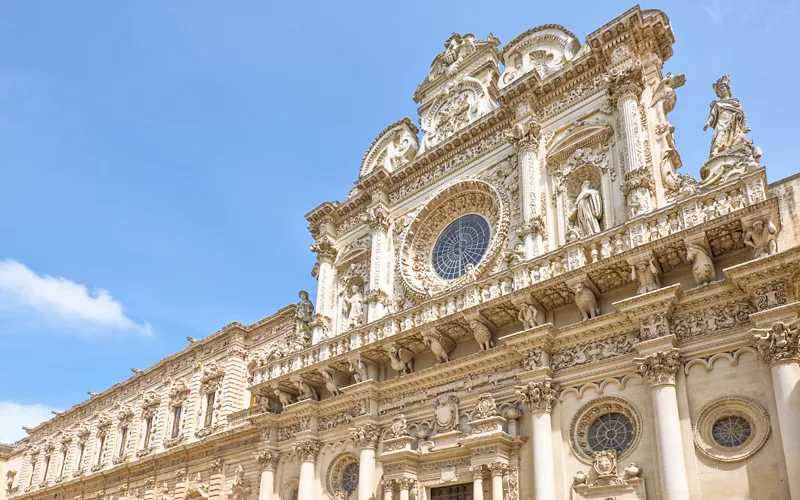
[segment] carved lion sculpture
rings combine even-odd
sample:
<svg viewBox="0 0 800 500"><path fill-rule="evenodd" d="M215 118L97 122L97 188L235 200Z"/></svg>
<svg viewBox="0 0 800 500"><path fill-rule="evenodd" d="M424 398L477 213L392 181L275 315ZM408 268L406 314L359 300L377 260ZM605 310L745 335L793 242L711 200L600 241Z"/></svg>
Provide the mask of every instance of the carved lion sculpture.
<svg viewBox="0 0 800 500"><path fill-rule="evenodd" d="M469 321L469 324L475 339L478 343L482 351L490 350L495 345L491 337L491 333L486 325L481 322L476 320Z"/></svg>

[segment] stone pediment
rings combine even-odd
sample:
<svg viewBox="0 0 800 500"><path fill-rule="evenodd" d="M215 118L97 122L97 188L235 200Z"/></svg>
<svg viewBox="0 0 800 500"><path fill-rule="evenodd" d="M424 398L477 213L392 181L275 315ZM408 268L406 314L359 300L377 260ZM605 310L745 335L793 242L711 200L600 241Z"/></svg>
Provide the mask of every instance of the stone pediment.
<svg viewBox="0 0 800 500"><path fill-rule="evenodd" d="M513 40L503 48L501 53L505 69L500 78L498 85L500 89L512 83L525 74L535 72L541 80L563 68L566 63L573 59L581 47L578 38L572 33L562 26L553 24L547 24L530 29Z"/></svg>
<svg viewBox="0 0 800 500"><path fill-rule="evenodd" d="M389 172L399 169L414 159L419 147L417 135L419 131L407 116L388 126L376 137L363 157L359 173L359 178L371 173L375 168L383 167Z"/></svg>

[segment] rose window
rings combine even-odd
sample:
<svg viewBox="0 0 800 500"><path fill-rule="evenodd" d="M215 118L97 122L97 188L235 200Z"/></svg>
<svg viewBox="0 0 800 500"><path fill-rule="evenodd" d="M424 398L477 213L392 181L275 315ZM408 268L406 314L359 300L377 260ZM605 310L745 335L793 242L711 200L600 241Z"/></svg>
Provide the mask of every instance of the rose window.
<svg viewBox="0 0 800 500"><path fill-rule="evenodd" d="M353 493L358 488L359 472L359 464L354 462L346 466L342 473L340 483L340 488L349 495Z"/></svg>
<svg viewBox="0 0 800 500"><path fill-rule="evenodd" d="M483 217L473 214L469 214L459 218L446 227L434 245L432 257L432 262L434 270L439 277L450 280L455 279L465 274L467 266L474 266L478 264L488 249L490 238L490 229L488 223Z"/></svg>
<svg viewBox="0 0 800 500"><path fill-rule="evenodd" d="M713 426L712 431L712 437L718 445L728 448L736 448L746 443L752 432L751 424L745 419L739 416L726 416L716 421Z"/></svg>
<svg viewBox="0 0 800 500"><path fill-rule="evenodd" d="M616 450L618 454L622 454L628 447L633 439L634 431L631 421L624 415L620 413L609 413L600 416L590 425L588 433L588 443L590 448L595 452L609 450L611 449Z"/></svg>

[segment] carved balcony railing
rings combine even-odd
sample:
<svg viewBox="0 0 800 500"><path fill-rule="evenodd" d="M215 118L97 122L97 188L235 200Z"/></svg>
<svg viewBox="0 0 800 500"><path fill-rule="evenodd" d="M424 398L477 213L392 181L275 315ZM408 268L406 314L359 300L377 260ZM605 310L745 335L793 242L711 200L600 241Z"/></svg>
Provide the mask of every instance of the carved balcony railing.
<svg viewBox="0 0 800 500"><path fill-rule="evenodd" d="M246 409L231 413L227 418L229 427L233 427L247 422L251 419L269 412L266 406L257 405Z"/></svg>
<svg viewBox="0 0 800 500"><path fill-rule="evenodd" d="M373 344L386 344L439 327L473 309L486 309L515 297L532 298L549 311L572 302L572 291L566 282L584 276L590 278L601 294L631 283L629 259L650 251L661 265L663 274L686 264L686 240L706 237L714 257L743 248L742 217L761 216L777 221L777 199L767 199L766 176L764 168L685 198L671 205L638 217L591 237L568 243L558 249L491 274L459 289L433 298L302 350L293 352L250 371L250 390L255 393L268 388L275 388L290 374L314 372L313 366L323 362L329 364L336 361L341 369L346 370L347 356Z"/></svg>

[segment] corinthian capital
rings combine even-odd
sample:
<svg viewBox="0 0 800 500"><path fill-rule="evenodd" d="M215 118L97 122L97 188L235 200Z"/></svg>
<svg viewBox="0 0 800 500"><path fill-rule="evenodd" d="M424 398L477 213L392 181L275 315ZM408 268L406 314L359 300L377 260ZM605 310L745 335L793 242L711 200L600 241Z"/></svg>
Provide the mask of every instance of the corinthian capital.
<svg viewBox="0 0 800 500"><path fill-rule="evenodd" d="M316 462L316 459L321 447L320 443L312 440L305 440L294 443L294 451L299 457L301 462Z"/></svg>
<svg viewBox="0 0 800 500"><path fill-rule="evenodd" d="M337 254L337 250L332 239L326 235L321 235L315 243L310 246L310 251L317 253L318 260L326 260L333 261Z"/></svg>
<svg viewBox="0 0 800 500"><path fill-rule="evenodd" d="M775 364L783 363L800 362L800 333L797 328L791 330L790 326L782 322L775 322L771 328L767 329L751 329L751 342L757 349L764 362L771 366Z"/></svg>
<svg viewBox="0 0 800 500"><path fill-rule="evenodd" d="M509 129L504 132L505 138L512 146L517 151L523 151L527 150L538 151L539 143L541 136L541 126L534 118L527 122L515 124Z"/></svg>
<svg viewBox="0 0 800 500"><path fill-rule="evenodd" d="M356 443L358 448L376 448L379 437L379 429L374 425L370 424L366 424L362 426L357 426L349 429L350 434Z"/></svg>
<svg viewBox="0 0 800 500"><path fill-rule="evenodd" d="M366 213L361 216L361 220L369 226L372 231L378 231L376 230L387 231L390 224L389 214L383 207L377 206L368 209Z"/></svg>
<svg viewBox="0 0 800 500"><path fill-rule="evenodd" d="M675 348L657 352L646 356L635 358L634 362L636 363L638 372L642 374L646 382L652 387L660 385L674 385L676 382L676 376L681 364L679 350Z"/></svg>
<svg viewBox="0 0 800 500"><path fill-rule="evenodd" d="M634 63L626 66L610 74L606 79L606 87L609 95L613 102L617 102L622 96L629 95L638 100L644 89L641 65Z"/></svg>
<svg viewBox="0 0 800 500"><path fill-rule="evenodd" d="M279 455L277 452L269 450L260 450L254 454L256 460L261 470L276 471Z"/></svg>
<svg viewBox="0 0 800 500"><path fill-rule="evenodd" d="M543 380L545 381L530 382L525 386L519 386L515 387L518 400L525 404L531 412L543 412L550 413L557 399L558 390L558 386L550 380Z"/></svg>

